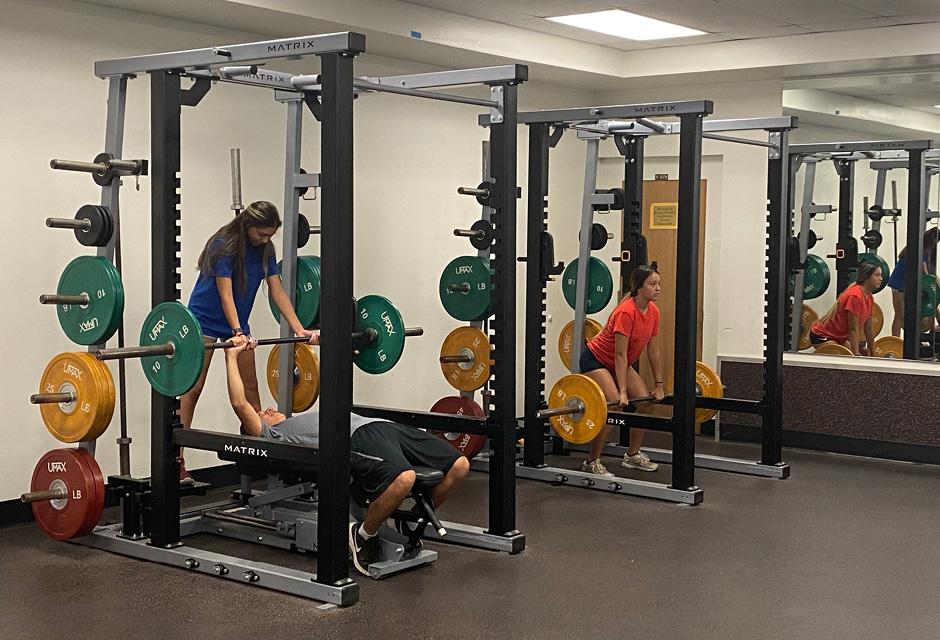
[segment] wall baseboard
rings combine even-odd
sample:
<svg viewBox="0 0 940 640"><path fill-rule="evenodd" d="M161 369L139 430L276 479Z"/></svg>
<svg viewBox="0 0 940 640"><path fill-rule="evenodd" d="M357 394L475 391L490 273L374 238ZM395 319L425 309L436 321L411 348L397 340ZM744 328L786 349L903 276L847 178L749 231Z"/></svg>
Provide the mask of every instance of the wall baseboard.
<svg viewBox="0 0 940 640"><path fill-rule="evenodd" d="M237 485L240 480L240 476L234 464L224 464L190 471L195 480L208 483L216 487L220 487ZM16 525L34 521L31 507L17 499L0 501L0 527ZM118 505L118 501L109 494L105 502L105 507L113 507Z"/></svg>
<svg viewBox="0 0 940 640"><path fill-rule="evenodd" d="M789 447L876 458L909 462L940 465L940 447L925 445L865 439L789 430L783 430L783 445ZM758 427L721 423L721 440L752 442L760 442L760 431Z"/></svg>

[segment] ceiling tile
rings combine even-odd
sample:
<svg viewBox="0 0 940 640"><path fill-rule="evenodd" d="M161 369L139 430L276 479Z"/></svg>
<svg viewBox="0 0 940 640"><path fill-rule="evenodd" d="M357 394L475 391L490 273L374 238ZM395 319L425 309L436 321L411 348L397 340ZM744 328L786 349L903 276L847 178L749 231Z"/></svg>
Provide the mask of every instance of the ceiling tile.
<svg viewBox="0 0 940 640"><path fill-rule="evenodd" d="M736 39L772 38L810 33L810 30L797 25L789 25L785 26L765 28L737 30L723 33L723 35Z"/></svg>
<svg viewBox="0 0 940 640"><path fill-rule="evenodd" d="M933 12L935 13L908 15L898 16L887 18L891 23L895 25L912 24L925 23L940 22L940 12Z"/></svg>
<svg viewBox="0 0 940 640"><path fill-rule="evenodd" d="M898 16L936 13L940 8L940 4L935 0L840 0L843 2L881 16Z"/></svg>
<svg viewBox="0 0 940 640"><path fill-rule="evenodd" d="M809 24L800 25L811 31L817 33L875 28L896 25L890 18L879 17L859 20L850 20Z"/></svg>
<svg viewBox="0 0 940 640"><path fill-rule="evenodd" d="M500 23L507 23L512 21L523 20L530 18L528 14L518 10L514 5L476 0L472 1L462 0L407 0L407 4L411 4Z"/></svg>
<svg viewBox="0 0 940 640"><path fill-rule="evenodd" d="M855 20L874 17L878 14L835 0L788 0L784 3L777 0L716 0L721 4L735 10L746 10L753 13L769 17L790 24L797 24L804 25L808 23L825 22L833 22L843 20Z"/></svg>

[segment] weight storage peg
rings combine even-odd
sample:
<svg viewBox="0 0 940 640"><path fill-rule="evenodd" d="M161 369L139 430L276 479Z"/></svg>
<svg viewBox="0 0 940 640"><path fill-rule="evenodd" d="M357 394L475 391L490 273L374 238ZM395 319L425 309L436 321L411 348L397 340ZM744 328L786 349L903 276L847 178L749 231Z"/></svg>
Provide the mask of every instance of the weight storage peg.
<svg viewBox="0 0 940 640"><path fill-rule="evenodd" d="M73 219L63 218L46 218L45 225L50 228L62 228L74 230L74 234L79 243L85 246L106 246L112 237L114 228L112 217L108 208L103 206L87 204L79 208Z"/></svg>
<svg viewBox="0 0 940 640"><path fill-rule="evenodd" d="M493 230L492 224L485 220L478 220L472 225L470 229L454 229L453 234L458 237L464 237L469 238L473 247L482 250L487 248L492 244Z"/></svg>
<svg viewBox="0 0 940 640"><path fill-rule="evenodd" d="M104 257L94 256L81 256L69 262L60 277L56 294L42 294L39 299L40 304L56 305L59 324L66 336L75 343L86 346L104 343L116 332L121 323L124 305L124 292L120 276L111 262Z"/></svg>
<svg viewBox="0 0 940 640"><path fill-rule="evenodd" d="M143 159L133 160L114 159L109 153L102 153L97 155L91 163L79 161L56 159L50 160L50 167L55 170L60 170L90 173L97 185L104 186L109 185L115 177L132 175L139 176L148 174L148 161Z"/></svg>

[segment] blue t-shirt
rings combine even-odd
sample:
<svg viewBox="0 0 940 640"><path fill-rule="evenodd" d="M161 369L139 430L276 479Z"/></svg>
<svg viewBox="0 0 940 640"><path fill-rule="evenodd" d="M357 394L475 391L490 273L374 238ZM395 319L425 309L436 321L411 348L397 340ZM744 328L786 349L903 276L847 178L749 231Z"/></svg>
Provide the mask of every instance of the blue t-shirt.
<svg viewBox="0 0 940 640"><path fill-rule="evenodd" d="M246 334L251 334L248 321L259 286L267 275L277 274L276 258L272 249L266 272L263 264L264 246L255 246L248 243L244 257L247 282L243 291L240 281L240 275L236 277L234 273L234 256L221 256L209 268L210 275L200 272L189 301L188 306L198 321L205 336L217 338L229 338L232 334L232 328L225 317L218 288L214 277L232 277L233 298L238 317L239 325Z"/></svg>
<svg viewBox="0 0 940 640"><path fill-rule="evenodd" d="M907 259L905 257L898 260L893 269L888 280L888 286L892 289L903 293L905 287L906 277L906 267Z"/></svg>

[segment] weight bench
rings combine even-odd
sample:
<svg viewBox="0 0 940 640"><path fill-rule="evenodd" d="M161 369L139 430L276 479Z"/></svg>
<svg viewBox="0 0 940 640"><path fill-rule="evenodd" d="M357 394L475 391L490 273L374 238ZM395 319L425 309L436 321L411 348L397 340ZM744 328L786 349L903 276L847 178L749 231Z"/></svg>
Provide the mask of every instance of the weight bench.
<svg viewBox="0 0 940 640"><path fill-rule="evenodd" d="M241 491L235 493L241 504L229 508L209 510L203 513L200 531L291 550L315 553L317 548L317 470L304 465L279 462L260 462L253 457L226 452L217 454L221 460L234 462L243 479ZM447 534L431 507L430 490L443 480L444 474L438 470L422 467L416 469L416 480L410 496L415 502L415 511L396 510L391 517L395 525L395 530L384 523L378 532L381 548L381 560L368 566L371 577L379 579L404 570L433 563L438 558L437 552L421 548L421 537L430 523L441 535ZM364 518L368 504L364 496L353 496L350 505L350 515L360 522ZM267 489L251 490L249 476L267 476ZM258 535L258 529L265 529L275 535Z"/></svg>

